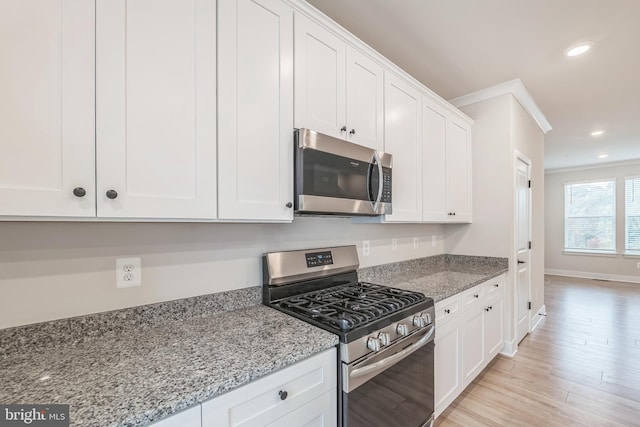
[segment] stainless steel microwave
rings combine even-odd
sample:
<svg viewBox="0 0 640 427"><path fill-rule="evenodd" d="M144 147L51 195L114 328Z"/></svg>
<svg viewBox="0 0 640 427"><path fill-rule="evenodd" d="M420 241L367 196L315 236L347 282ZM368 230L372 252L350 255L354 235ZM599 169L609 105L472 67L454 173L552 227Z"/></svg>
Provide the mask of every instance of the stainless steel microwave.
<svg viewBox="0 0 640 427"><path fill-rule="evenodd" d="M306 129L296 129L294 134L295 152L295 196L294 203L295 211L300 214L358 216L373 216L392 213L392 155Z"/></svg>

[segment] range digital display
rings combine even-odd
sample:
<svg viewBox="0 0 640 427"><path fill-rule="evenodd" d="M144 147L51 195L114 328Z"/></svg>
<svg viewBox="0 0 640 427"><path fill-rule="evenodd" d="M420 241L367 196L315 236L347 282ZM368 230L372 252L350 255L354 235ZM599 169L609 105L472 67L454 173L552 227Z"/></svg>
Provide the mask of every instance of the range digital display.
<svg viewBox="0 0 640 427"><path fill-rule="evenodd" d="M321 266L326 265L333 265L333 260L331 251L326 251L322 252L309 253L305 254L307 266L308 268Z"/></svg>

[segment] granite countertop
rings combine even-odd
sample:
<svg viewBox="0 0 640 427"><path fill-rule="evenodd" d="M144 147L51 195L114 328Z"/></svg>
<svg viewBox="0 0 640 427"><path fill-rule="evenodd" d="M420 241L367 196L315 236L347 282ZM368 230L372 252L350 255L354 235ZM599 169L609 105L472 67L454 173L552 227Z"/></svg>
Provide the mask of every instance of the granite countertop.
<svg viewBox="0 0 640 427"><path fill-rule="evenodd" d="M71 426L142 426L220 394L299 361L338 344L337 336L265 306L255 305L210 315L186 316L182 319L161 322L143 327L130 327L102 333L88 339L69 339L69 325L64 326L66 335L60 334L61 343L50 342L42 347L22 333L30 329L13 331L12 339L0 336L0 403L70 404ZM47 324L41 324L50 334L55 329ZM119 317L131 318L131 314ZM42 333L36 327L35 334Z"/></svg>
<svg viewBox="0 0 640 427"><path fill-rule="evenodd" d="M427 296L433 298L434 302L438 302L508 271L508 260L503 258L452 255L448 254L361 269L359 273L360 279L379 284L423 293Z"/></svg>

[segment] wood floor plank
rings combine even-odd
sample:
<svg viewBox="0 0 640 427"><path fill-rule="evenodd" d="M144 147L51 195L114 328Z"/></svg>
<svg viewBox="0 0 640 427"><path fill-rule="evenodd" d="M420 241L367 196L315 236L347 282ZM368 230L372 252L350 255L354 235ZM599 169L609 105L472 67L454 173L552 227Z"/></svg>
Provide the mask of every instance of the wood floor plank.
<svg viewBox="0 0 640 427"><path fill-rule="evenodd" d="M436 427L484 426L640 426L640 309L640 284L598 281L554 276L547 276L545 299L547 314L536 329L520 343L517 354L512 358L499 355L436 420Z"/></svg>

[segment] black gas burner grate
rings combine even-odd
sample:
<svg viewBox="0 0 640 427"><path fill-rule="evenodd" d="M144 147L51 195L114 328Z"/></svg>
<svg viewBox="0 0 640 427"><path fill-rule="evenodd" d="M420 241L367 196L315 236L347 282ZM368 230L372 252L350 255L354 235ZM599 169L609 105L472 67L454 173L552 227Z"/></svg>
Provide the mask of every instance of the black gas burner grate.
<svg viewBox="0 0 640 427"><path fill-rule="evenodd" d="M419 293L362 282L358 282L329 288L290 297L276 303L281 309L291 312L303 317L311 319L344 332L349 331L406 308L425 300L425 296Z"/></svg>

